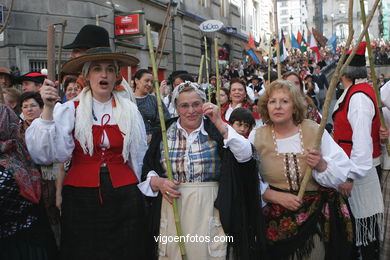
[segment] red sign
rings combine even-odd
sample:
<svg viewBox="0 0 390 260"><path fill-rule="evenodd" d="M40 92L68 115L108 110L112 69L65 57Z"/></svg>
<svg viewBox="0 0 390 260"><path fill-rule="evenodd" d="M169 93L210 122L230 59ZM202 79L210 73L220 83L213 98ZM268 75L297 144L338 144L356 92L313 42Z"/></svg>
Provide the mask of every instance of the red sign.
<svg viewBox="0 0 390 260"><path fill-rule="evenodd" d="M129 14L131 15L119 16L115 17L115 34L116 36L129 35L139 34L140 32L140 27L139 20L140 22L139 15L141 14Z"/></svg>

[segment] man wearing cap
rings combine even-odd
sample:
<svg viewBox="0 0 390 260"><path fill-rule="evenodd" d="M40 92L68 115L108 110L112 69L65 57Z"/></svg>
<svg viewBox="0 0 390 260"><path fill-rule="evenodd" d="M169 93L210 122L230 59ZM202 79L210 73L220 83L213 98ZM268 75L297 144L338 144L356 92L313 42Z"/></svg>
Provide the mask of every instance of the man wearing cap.
<svg viewBox="0 0 390 260"><path fill-rule="evenodd" d="M373 88L366 81L367 74L365 56L365 51L366 43L362 42L350 64L341 78L344 90L337 102L333 113L334 127L334 139L340 145L350 158L353 166L347 177L347 181L339 186L339 192L346 197L348 197L349 204L355 223L355 245L360 248L362 259L379 259L379 231L378 227L383 217L383 200L378 175L375 166L379 164L379 158L381 154L379 132L380 126L379 113Z"/></svg>
<svg viewBox="0 0 390 260"><path fill-rule="evenodd" d="M88 24L81 28L79 32L73 42L67 45L63 46L64 49L72 49L70 56L71 58L75 58L85 54L88 49L99 47L110 47L108 31L104 28L99 26Z"/></svg>
<svg viewBox="0 0 390 260"><path fill-rule="evenodd" d="M33 92L38 92L40 89L46 77L45 75L37 72L29 72L17 78L17 80L22 86L22 92L32 91Z"/></svg>
<svg viewBox="0 0 390 260"><path fill-rule="evenodd" d="M0 88L8 88L12 86L12 75L9 69L5 67L0 67Z"/></svg>

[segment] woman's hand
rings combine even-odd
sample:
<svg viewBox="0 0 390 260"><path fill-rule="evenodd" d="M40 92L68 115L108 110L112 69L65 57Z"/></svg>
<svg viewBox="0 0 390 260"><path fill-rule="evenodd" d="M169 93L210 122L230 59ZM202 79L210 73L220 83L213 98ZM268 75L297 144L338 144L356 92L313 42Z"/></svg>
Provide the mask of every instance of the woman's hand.
<svg viewBox="0 0 390 260"><path fill-rule="evenodd" d="M348 198L351 196L351 192L353 187L353 182L349 180L347 180L347 181L341 184L339 184L338 188L339 192L343 197Z"/></svg>
<svg viewBox="0 0 390 260"><path fill-rule="evenodd" d="M170 91L168 84L167 86L167 81L165 80L163 80L160 85L160 92L161 92L160 94L164 97L168 95L169 95Z"/></svg>
<svg viewBox="0 0 390 260"><path fill-rule="evenodd" d="M227 139L228 135L228 133L227 124L223 122L220 112L217 105L208 102L202 105L204 106L202 107L204 115L210 117L208 118L212 121L219 131L224 138L225 139Z"/></svg>
<svg viewBox="0 0 390 260"><path fill-rule="evenodd" d="M263 199L267 202L272 202L270 203L278 204L289 210L294 211L298 210L301 207L302 203L300 199L296 195L289 193L285 192L281 192L270 189L268 189L264 192L263 196Z"/></svg>
<svg viewBox="0 0 390 260"><path fill-rule="evenodd" d="M58 95L58 91L54 82L50 80L46 79L45 80L40 89L40 93L45 106L49 108L54 108L55 104L60 100L60 97Z"/></svg>
<svg viewBox="0 0 390 260"><path fill-rule="evenodd" d="M167 179L168 178L163 178L157 176L151 177L151 179L150 183L153 190L159 190L165 199L167 199L170 204L174 203L173 202L173 198L179 198L181 194L177 191L179 187L177 186L181 183L180 182L175 180L173 182Z"/></svg>
<svg viewBox="0 0 390 260"><path fill-rule="evenodd" d="M307 157L307 164L311 167L315 169L316 171L321 172L325 171L327 168L327 162L323 159L322 154L320 151L312 149L307 149L308 154Z"/></svg>
<svg viewBox="0 0 390 260"><path fill-rule="evenodd" d="M389 130L385 128L384 129L381 125L379 132L379 135L381 140L385 140L389 138Z"/></svg>

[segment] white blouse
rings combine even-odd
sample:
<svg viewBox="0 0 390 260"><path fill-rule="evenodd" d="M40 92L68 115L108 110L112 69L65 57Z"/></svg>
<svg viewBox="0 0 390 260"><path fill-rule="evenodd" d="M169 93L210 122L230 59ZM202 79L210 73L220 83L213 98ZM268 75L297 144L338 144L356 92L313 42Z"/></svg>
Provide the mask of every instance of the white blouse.
<svg viewBox="0 0 390 260"><path fill-rule="evenodd" d="M73 101L69 101L63 104L57 103L54 109L53 116L54 120L44 120L40 118L35 119L26 132L26 141L27 147L35 163L39 164L48 165L54 163L67 161L71 159L75 144L73 136L73 132L75 123L75 107ZM130 154L127 163L135 172L139 180L141 180L141 174L143 159L147 149L146 136L145 128L141 114L137 111L137 122L141 128L141 137L139 149L135 150L132 145L130 149ZM95 125L101 125L103 115L109 114L110 118L108 124L112 125L116 124L113 114L111 100L104 103L99 102L93 99L93 108L94 116L97 120L92 123ZM105 136L103 146L110 146L105 132ZM103 120L104 124L108 118L107 116ZM134 160L135 165L131 165Z"/></svg>

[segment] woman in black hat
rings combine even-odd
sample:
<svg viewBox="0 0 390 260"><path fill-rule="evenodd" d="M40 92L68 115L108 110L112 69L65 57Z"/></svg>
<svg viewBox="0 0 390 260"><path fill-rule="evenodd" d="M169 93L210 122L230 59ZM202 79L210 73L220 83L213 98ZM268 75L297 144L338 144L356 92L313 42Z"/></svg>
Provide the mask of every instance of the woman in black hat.
<svg viewBox="0 0 390 260"><path fill-rule="evenodd" d="M140 178L143 157L147 147L144 124L135 104L126 97L126 93L117 82L122 79L118 70L121 65L135 65L139 60L129 55L112 53L109 48L95 48L88 50L87 54L69 61L63 67L62 72L71 73L82 70L85 86L77 98L63 104L54 105L59 97L52 81L46 80L41 90L41 94L45 104L41 118L35 120L26 133L28 147L33 158L38 164L47 164L72 160L72 165L63 182L62 199L62 230L61 253L62 259L144 259L147 252L145 248L145 212L143 198L137 186Z"/></svg>

